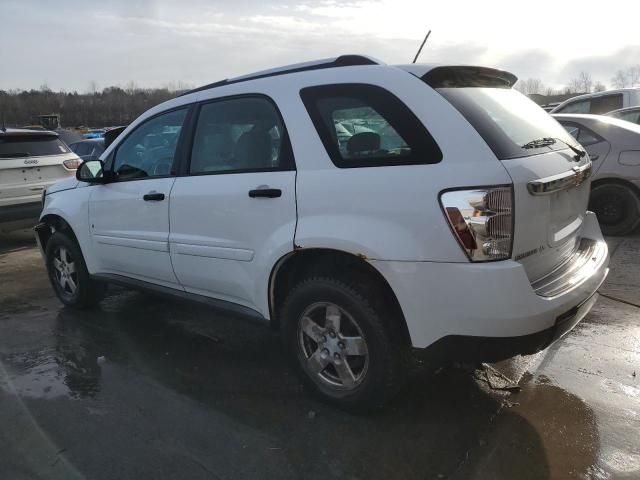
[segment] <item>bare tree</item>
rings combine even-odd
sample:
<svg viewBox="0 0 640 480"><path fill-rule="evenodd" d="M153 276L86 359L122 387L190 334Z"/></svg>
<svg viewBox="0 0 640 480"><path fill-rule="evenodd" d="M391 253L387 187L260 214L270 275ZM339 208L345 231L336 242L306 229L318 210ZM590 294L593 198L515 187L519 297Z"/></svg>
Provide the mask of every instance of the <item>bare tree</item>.
<svg viewBox="0 0 640 480"><path fill-rule="evenodd" d="M618 70L615 74L615 75L611 80L611 82L614 88L624 88L628 86L629 82L628 77L625 71L621 70Z"/></svg>
<svg viewBox="0 0 640 480"><path fill-rule="evenodd" d="M593 83L591 75L587 72L581 71L578 77L579 83L581 88L583 92L588 93L590 93L592 90Z"/></svg>
<svg viewBox="0 0 640 480"><path fill-rule="evenodd" d="M629 86L634 87L638 85L639 87L640 85L640 63L639 65L635 65L628 68L627 71L627 77L629 81Z"/></svg>
<svg viewBox="0 0 640 480"><path fill-rule="evenodd" d="M519 80L516 84L514 88L524 94L542 94L544 90L544 85L540 79L534 78L527 79Z"/></svg>
<svg viewBox="0 0 640 480"><path fill-rule="evenodd" d="M594 85L594 92L601 92L606 90L606 86L600 81L596 81Z"/></svg>
<svg viewBox="0 0 640 480"><path fill-rule="evenodd" d="M95 80L91 80L88 87L88 93L93 94L95 95L98 91L98 85L96 81Z"/></svg>
<svg viewBox="0 0 640 480"><path fill-rule="evenodd" d="M571 80L570 81L565 90L565 93L583 93L581 89L582 89L582 84L579 78L575 78Z"/></svg>

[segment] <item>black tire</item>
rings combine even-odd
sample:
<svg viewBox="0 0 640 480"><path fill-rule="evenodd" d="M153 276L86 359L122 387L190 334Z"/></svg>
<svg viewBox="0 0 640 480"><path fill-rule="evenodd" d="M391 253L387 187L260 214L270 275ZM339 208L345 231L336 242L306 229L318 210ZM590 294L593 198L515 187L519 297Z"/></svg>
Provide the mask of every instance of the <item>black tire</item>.
<svg viewBox="0 0 640 480"><path fill-rule="evenodd" d="M355 412L366 412L380 408L398 392L404 382L406 374L405 362L407 349L399 333L400 329L391 321L393 309L380 305L376 306L376 296L361 286L357 287L332 278L315 277L304 280L292 290L284 302L281 319L281 334L284 348L306 387L319 398L341 408ZM344 365L339 367L334 353L323 358L329 362L320 372L312 372L309 353L315 350L314 358L319 352L329 351L332 347L327 345L338 340L338 348L334 343L332 352L339 352L346 347L339 342L340 338L350 342L359 335L364 339L366 356L351 356L353 343L342 352L352 378L358 378L350 386L344 383L339 371L344 372ZM314 331L314 335L324 331L317 343L309 336L302 333L303 317L310 317L317 312L321 313L317 323L312 324L323 329ZM323 307L328 321L330 309L334 312L336 307L340 309L340 324L339 335L332 339L327 332L333 332L328 323L322 324ZM356 336L351 335L357 330Z"/></svg>
<svg viewBox="0 0 640 480"><path fill-rule="evenodd" d="M589 209L595 212L601 227L602 232L606 235L617 236L631 234L640 223L640 198L634 190L626 185L612 183L597 185L592 189L589 204Z"/></svg>
<svg viewBox="0 0 640 480"><path fill-rule="evenodd" d="M68 306L81 309L92 307L101 301L106 291L106 285L91 279L89 274L81 251L76 241L62 232L55 232L48 241L46 247L46 266L50 282L57 296L62 303ZM64 273L67 277L67 281L61 281L61 273L56 266L57 261L61 261L61 254L65 257L63 263L67 265ZM75 285L74 290L71 285Z"/></svg>

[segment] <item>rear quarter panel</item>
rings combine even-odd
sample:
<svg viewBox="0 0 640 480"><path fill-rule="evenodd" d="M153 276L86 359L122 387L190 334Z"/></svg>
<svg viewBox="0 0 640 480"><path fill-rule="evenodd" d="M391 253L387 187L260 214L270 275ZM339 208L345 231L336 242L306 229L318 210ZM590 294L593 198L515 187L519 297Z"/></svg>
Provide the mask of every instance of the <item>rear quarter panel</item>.
<svg viewBox="0 0 640 480"><path fill-rule="evenodd" d="M486 185L511 184L511 178L479 135L459 113L445 99L415 76L396 68L370 66L335 70L316 71L309 81L292 75L287 79L288 85L276 95L289 131L298 168L297 181L298 222L295 239L296 246L303 248L332 248L378 260L467 262L466 257L453 236L439 204L439 193L446 188ZM403 101L425 125L435 139L443 153L443 160L437 164L339 169L332 163L313 125L299 94L300 89L312 84L367 83L386 88Z"/></svg>

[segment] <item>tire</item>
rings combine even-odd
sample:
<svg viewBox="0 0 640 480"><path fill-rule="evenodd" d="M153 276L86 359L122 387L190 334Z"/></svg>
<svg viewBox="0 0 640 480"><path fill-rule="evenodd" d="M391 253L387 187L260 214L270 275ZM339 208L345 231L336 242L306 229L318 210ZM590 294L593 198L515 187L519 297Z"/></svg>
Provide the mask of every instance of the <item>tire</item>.
<svg viewBox="0 0 640 480"><path fill-rule="evenodd" d="M107 286L91 279L89 274L81 251L76 241L62 232L55 232L48 241L46 247L46 265L49 279L56 295L62 303L70 307L82 309L94 306L103 299Z"/></svg>
<svg viewBox="0 0 640 480"><path fill-rule="evenodd" d="M377 410L392 398L403 385L406 373L405 362L405 347L397 328L390 323L392 309L375 305L375 296L365 290L362 286L358 288L333 278L316 277L304 280L291 291L282 306L281 335L285 350L307 389L323 400L346 410L357 412Z"/></svg>
<svg viewBox="0 0 640 480"><path fill-rule="evenodd" d="M630 234L640 223L640 199L637 193L629 187L625 185L612 183L597 185L592 189L589 204L589 209L595 212L601 227L602 232L606 235L616 236Z"/></svg>

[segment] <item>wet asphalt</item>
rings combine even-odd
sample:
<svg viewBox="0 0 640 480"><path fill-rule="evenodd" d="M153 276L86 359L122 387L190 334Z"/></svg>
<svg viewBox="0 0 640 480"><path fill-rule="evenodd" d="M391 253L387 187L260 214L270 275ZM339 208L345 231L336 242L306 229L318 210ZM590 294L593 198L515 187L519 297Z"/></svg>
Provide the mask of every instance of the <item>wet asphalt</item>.
<svg viewBox="0 0 640 480"><path fill-rule="evenodd" d="M640 232L631 237L611 240L612 258L611 273L592 312L571 333L537 356L521 357L487 367L453 366L438 369L416 368L406 389L384 411L368 416L354 416L321 404L307 395L285 362L277 334L265 327L203 307L113 287L99 309L80 313L60 306L46 279L42 261L29 232L0 236L0 480L43 479L437 479L583 479L640 479Z"/></svg>

